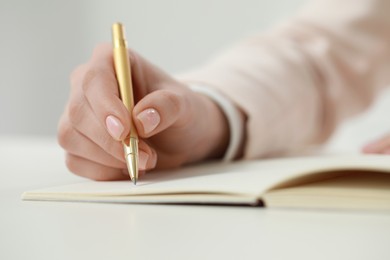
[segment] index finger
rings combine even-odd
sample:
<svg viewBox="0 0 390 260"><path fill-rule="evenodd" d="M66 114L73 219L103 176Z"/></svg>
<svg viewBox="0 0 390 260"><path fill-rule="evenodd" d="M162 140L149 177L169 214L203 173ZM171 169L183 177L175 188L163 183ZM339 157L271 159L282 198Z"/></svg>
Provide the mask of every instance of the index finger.
<svg viewBox="0 0 390 260"><path fill-rule="evenodd" d="M110 45L101 45L95 49L90 62L89 67L86 71L82 83L82 88L86 99L99 121L109 132L115 139L120 140L126 137L129 131L131 122L129 113L119 97L118 84L116 78L112 60L112 51ZM108 125L111 121L119 130L115 133L111 132Z"/></svg>

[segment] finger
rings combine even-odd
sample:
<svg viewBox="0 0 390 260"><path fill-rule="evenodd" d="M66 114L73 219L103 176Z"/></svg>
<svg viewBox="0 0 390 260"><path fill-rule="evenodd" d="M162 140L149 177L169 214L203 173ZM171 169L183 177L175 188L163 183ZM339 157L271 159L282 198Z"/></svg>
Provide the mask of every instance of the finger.
<svg viewBox="0 0 390 260"><path fill-rule="evenodd" d="M85 73L84 79L82 82L82 87L85 96L100 123L105 126L112 137L117 140L121 140L125 138L129 131L131 122L130 118L130 114L120 100L117 82L113 63L112 47L106 44L97 47L94 52L90 64L90 68ZM163 82L165 87L168 83L174 80L173 79L133 51L129 50L134 97L136 102L148 93L162 87Z"/></svg>
<svg viewBox="0 0 390 260"><path fill-rule="evenodd" d="M75 129L70 123L66 116L63 116L60 121L59 125L58 134L58 139L59 143L67 152L72 154L95 162L109 167L118 168L126 168L125 160L119 160L115 158L106 152L99 146L88 138Z"/></svg>
<svg viewBox="0 0 390 260"><path fill-rule="evenodd" d="M123 150L119 142L116 142L109 133L104 125L100 123L87 100L81 87L77 85L79 81L80 74L85 73L86 68L85 66L81 66L73 72L72 79L72 84L76 84L76 86L72 86L69 103L65 111L67 118L76 130L88 138L99 146L109 154L119 160L123 161L124 159ZM110 117L105 121L114 128L120 126L121 123L116 121L116 117Z"/></svg>
<svg viewBox="0 0 390 260"><path fill-rule="evenodd" d="M130 125L130 117L129 113L121 101L119 97L118 87L113 64L112 47L110 44L99 44L94 50L91 59L88 64L85 64L78 67L73 71L71 77L72 91L84 96L101 125L107 130L114 139L121 140L127 135Z"/></svg>
<svg viewBox="0 0 390 260"><path fill-rule="evenodd" d="M118 87L114 72L112 67L93 67L88 70L85 75L82 84L84 95L92 110L99 122L109 133L115 140L121 140L125 138L129 131L130 127L130 114L122 102L119 97Z"/></svg>
<svg viewBox="0 0 390 260"><path fill-rule="evenodd" d="M142 170L150 170L155 168L157 163L157 154L155 150L148 145L145 141L141 139L139 142L139 160L140 164L139 168Z"/></svg>
<svg viewBox="0 0 390 260"><path fill-rule="evenodd" d="M95 48L90 64L89 70L84 68L84 77L81 83L84 94L87 100L99 121L107 130L114 139L119 140L123 140L129 132L131 123L130 114L121 101L118 89L118 85L113 64L113 60L112 47L107 44L102 44ZM135 101L140 99L148 92L152 90L152 86L157 86L162 79L168 78L165 74L133 51L129 51L134 97Z"/></svg>
<svg viewBox="0 0 390 260"><path fill-rule="evenodd" d="M166 88L171 83L175 83L175 80L170 76L153 64L134 51L129 48L129 55L131 70L132 79L134 90L135 100L138 101L142 99L146 94L161 89Z"/></svg>
<svg viewBox="0 0 390 260"><path fill-rule="evenodd" d="M189 105L185 98L181 95L169 90L159 90L151 93L138 102L133 111L134 123L140 136L144 138L147 138L163 131L169 127L180 127L184 125L188 122L188 117L185 116L188 110Z"/></svg>
<svg viewBox="0 0 390 260"><path fill-rule="evenodd" d="M102 163L113 167L118 166L117 164L125 161L122 142L113 140L108 134L98 123L96 118L89 107L90 106L83 106L83 108L76 111L65 113L72 119L68 119L66 115L60 122L59 131L59 140L63 147L70 152L93 161L97 162L104 157L104 161ZM157 160L157 152L144 142L141 139L139 143L140 157L140 168L143 170L149 170L155 167ZM90 140L90 145L79 142L81 139L74 136L79 135ZM78 148L83 145L87 145L84 147ZM108 157L103 154L106 154L112 158ZM95 153L89 152L91 151L95 151ZM68 123L68 121L72 122L74 123Z"/></svg>
<svg viewBox="0 0 390 260"><path fill-rule="evenodd" d="M390 150L390 135L387 135L383 137L368 144L363 147L363 152L368 153L384 153L388 154Z"/></svg>
<svg viewBox="0 0 390 260"><path fill-rule="evenodd" d="M124 158L123 147L121 143L113 140L107 132L98 122L95 115L89 106L85 101L83 96L77 93L77 88L71 96L69 108L66 108L67 112L62 121L66 121L64 122L60 122L59 130L61 141L65 149L72 149L68 145L68 139L74 135L69 128L73 128L81 135L85 136L98 146L107 153L112 156L117 160L125 162ZM143 142L141 140L140 145L140 149L143 149L145 153L141 158L141 168L144 170L154 168L156 164L157 158L156 152ZM75 148L71 152L82 157L96 161L99 156L91 153L89 158L84 155L88 152L84 150L77 152L73 152ZM94 156L98 156L95 158L91 158ZM108 166L114 166L113 164ZM70 123L66 122L70 121Z"/></svg>
<svg viewBox="0 0 390 260"><path fill-rule="evenodd" d="M72 126L79 132L83 135L87 137L93 142L97 144L102 149L114 157L118 160L123 161L124 156L123 149L120 142L113 139L102 125L101 125L87 102L85 101L83 95L72 94L69 104L66 108L65 112Z"/></svg>
<svg viewBox="0 0 390 260"><path fill-rule="evenodd" d="M79 157L73 154L67 153L66 158L66 164L69 170L75 174L80 176L99 181L106 181L121 180L130 179L127 173L121 169L109 167L104 165L102 165L84 158Z"/></svg>
<svg viewBox="0 0 390 260"><path fill-rule="evenodd" d="M59 142L62 147L69 153L75 156L86 159L95 163L103 165L108 167L122 169L125 173L127 170L126 163L118 160L108 154L104 151L98 146L87 138L81 134L76 130L69 124L61 122L58 137ZM145 142L141 140L139 146L140 147L139 152L139 170L142 171L153 169L156 165L157 159L157 155L154 149L150 148ZM61 121L65 121L63 118Z"/></svg>

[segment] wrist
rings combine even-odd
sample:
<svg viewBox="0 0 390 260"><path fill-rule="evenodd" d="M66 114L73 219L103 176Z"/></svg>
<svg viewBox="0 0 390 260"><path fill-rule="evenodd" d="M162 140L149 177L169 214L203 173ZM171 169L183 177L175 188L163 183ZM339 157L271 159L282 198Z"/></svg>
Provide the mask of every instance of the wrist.
<svg viewBox="0 0 390 260"><path fill-rule="evenodd" d="M229 139L230 133L228 121L224 113L220 107L208 96L202 93L194 93L194 95L197 95L200 103L199 107L202 109L197 113L198 121L201 127L201 131L202 135L201 141L198 145L202 146L199 150L201 151L201 155L199 156L199 160L207 160L212 159L223 158L229 144Z"/></svg>
<svg viewBox="0 0 390 260"><path fill-rule="evenodd" d="M243 153L245 136L245 125L246 117L244 112L234 105L232 101L226 97L220 92L215 90L211 87L205 85L191 84L190 87L193 91L202 94L211 102L216 106L219 112L221 112L227 126L224 128L229 134L228 138L229 138L227 147L224 148L223 161L230 161L237 158L242 157ZM208 158L220 158L219 154L217 157L213 156ZM209 125L213 125L213 119L210 119L211 124Z"/></svg>

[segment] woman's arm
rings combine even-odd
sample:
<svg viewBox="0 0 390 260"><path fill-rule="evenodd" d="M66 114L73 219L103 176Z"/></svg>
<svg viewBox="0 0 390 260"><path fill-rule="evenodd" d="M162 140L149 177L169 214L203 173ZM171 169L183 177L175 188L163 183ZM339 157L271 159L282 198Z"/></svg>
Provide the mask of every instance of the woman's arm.
<svg viewBox="0 0 390 260"><path fill-rule="evenodd" d="M276 27L268 32L248 39L221 54L205 66L199 69L182 76L181 79L191 84L200 84L212 87L231 100L246 117L246 140L243 146L245 158L256 158L288 152L323 142L329 136L340 121L365 109L372 101L380 89L389 83L390 75L390 1L384 0L320 0L313 1L294 17Z"/></svg>

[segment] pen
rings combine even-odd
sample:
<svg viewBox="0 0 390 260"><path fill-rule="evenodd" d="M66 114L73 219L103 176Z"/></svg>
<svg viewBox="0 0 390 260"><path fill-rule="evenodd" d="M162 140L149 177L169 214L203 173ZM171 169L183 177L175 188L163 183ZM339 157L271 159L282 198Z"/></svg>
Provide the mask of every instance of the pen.
<svg viewBox="0 0 390 260"><path fill-rule="evenodd" d="M119 88L120 97L123 103L131 115L134 105L133 89L132 84L130 62L128 54L127 45L123 25L119 23L114 23L112 27L113 56L115 70ZM122 141L128 170L131 179L135 185L138 179L138 135L132 122L129 135Z"/></svg>

